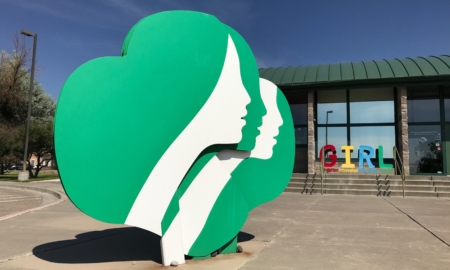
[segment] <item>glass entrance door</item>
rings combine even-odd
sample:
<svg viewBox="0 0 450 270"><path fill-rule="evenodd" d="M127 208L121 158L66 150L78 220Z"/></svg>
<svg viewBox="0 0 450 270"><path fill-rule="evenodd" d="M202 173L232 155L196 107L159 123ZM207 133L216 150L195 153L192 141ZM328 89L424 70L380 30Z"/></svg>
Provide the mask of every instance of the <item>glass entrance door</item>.
<svg viewBox="0 0 450 270"><path fill-rule="evenodd" d="M443 154L441 140L441 125L411 125L408 130L409 150L409 154L410 170L411 174L423 174L421 173L443 174Z"/></svg>
<svg viewBox="0 0 450 270"><path fill-rule="evenodd" d="M446 167L446 172L448 176L450 173L450 124L446 123L448 124L445 124L445 136L443 142L443 147L445 159Z"/></svg>

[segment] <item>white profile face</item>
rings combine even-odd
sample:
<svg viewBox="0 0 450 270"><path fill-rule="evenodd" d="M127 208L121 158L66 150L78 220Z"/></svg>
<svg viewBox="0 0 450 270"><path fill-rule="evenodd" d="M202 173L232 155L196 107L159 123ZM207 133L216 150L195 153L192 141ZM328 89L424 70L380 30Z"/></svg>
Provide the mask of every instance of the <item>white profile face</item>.
<svg viewBox="0 0 450 270"><path fill-rule="evenodd" d="M275 138L279 133L279 127L283 124L283 120L279 111L277 104L277 86L271 82L264 79L260 79L260 90L262 99L268 113L262 118L262 124L259 128L260 134L256 139L255 148L251 152L250 157L261 159L268 159L272 157L273 151L273 147L277 141Z"/></svg>
<svg viewBox="0 0 450 270"><path fill-rule="evenodd" d="M217 144L238 143L242 138L242 129L246 122L243 118L247 113L246 107L250 102L250 97L242 82L239 57L235 46L231 36L228 36L228 43L226 55L223 68L221 74L213 92L202 109L201 109L203 130L210 131L207 135L208 139L211 144Z"/></svg>

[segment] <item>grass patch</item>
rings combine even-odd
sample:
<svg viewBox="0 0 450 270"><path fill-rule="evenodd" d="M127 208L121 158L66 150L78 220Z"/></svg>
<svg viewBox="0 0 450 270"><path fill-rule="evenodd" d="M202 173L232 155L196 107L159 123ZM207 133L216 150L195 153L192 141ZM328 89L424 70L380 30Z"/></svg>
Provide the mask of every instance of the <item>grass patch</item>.
<svg viewBox="0 0 450 270"><path fill-rule="evenodd" d="M50 172L41 171L38 176L37 178L31 178L27 181L18 181L18 172L14 171L12 172L6 172L2 176L0 173L0 181L20 182L29 182L47 180L55 179L59 179L59 175L56 171Z"/></svg>

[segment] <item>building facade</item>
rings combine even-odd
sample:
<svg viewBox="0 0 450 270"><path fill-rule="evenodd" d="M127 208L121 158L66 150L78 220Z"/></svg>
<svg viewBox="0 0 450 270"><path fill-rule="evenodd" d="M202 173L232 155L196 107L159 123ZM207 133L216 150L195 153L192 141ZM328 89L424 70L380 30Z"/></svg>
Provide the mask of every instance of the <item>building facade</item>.
<svg viewBox="0 0 450 270"><path fill-rule="evenodd" d="M284 92L290 104L295 126L296 146L295 173L318 173L322 154L329 173L365 173L394 174L394 157L403 162L406 174L450 175L450 55L424 57L304 66L260 69L260 77L272 81Z"/></svg>

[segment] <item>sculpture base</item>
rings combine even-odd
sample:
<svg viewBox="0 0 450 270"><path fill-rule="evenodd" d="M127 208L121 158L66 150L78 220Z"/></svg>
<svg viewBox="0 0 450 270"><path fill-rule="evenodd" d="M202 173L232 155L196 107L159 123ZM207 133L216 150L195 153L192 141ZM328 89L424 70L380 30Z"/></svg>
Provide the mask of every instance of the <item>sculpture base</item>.
<svg viewBox="0 0 450 270"><path fill-rule="evenodd" d="M196 256L192 257L192 260L200 260L207 259L213 257L214 257L219 254L225 254L236 253L237 251L237 236L236 236L222 247L218 250L212 253L205 256Z"/></svg>

